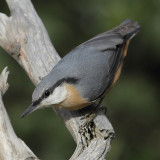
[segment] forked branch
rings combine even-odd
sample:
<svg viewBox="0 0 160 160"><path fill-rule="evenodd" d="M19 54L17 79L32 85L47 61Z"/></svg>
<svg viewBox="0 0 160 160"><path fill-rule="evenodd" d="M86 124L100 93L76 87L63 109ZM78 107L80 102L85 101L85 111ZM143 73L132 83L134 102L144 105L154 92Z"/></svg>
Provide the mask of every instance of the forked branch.
<svg viewBox="0 0 160 160"><path fill-rule="evenodd" d="M42 22L38 16L30 0L6 0L11 12L11 17L8 17L4 14L0 14L0 46L14 58L24 69L34 84L37 85L42 77L48 74L52 68L60 59L60 58L50 41L48 34ZM87 127L83 128L79 127L85 123L85 119L82 120L82 118L86 113L88 111L69 111L53 107L54 110L60 118L61 118L72 135L77 144L77 147L75 151L70 160L101 160L105 158L110 148L110 144L114 133L112 126L105 115L102 111L98 111L96 117L92 123Z"/></svg>

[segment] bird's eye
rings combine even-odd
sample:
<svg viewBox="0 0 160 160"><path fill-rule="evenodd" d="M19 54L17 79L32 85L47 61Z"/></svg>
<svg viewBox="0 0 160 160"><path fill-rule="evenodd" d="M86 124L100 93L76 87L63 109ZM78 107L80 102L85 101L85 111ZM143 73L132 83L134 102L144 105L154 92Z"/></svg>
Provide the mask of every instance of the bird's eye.
<svg viewBox="0 0 160 160"><path fill-rule="evenodd" d="M47 90L47 92L46 90L44 94L45 98L49 96L50 95L50 91Z"/></svg>

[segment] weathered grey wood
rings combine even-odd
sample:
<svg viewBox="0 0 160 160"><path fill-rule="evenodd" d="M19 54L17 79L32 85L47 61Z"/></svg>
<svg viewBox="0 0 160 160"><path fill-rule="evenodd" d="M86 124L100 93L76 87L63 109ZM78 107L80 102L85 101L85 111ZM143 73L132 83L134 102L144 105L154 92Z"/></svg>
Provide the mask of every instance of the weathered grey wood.
<svg viewBox="0 0 160 160"><path fill-rule="evenodd" d="M30 0L6 0L11 12L11 17L8 17L4 14L0 14L0 46L5 50L23 67L34 84L37 85L41 78L45 76L60 59L60 58L50 41L48 34L43 24L37 14ZM114 133L112 126L103 112L98 112L96 117L93 122L87 127L79 127L85 123L85 119L81 120L81 119L88 111L70 111L52 107L58 115L64 122L66 126L72 135L77 144L77 147L75 151L70 160L97 160L104 159L108 152L110 148L110 143Z"/></svg>
<svg viewBox="0 0 160 160"><path fill-rule="evenodd" d="M7 66L3 71L0 76L0 160L24 160L30 157L30 160L38 160L38 159L26 145L22 140L17 137L13 129L9 119L8 115L6 111L2 100L2 96L4 95L8 88L8 85L7 80L9 72L7 70Z"/></svg>

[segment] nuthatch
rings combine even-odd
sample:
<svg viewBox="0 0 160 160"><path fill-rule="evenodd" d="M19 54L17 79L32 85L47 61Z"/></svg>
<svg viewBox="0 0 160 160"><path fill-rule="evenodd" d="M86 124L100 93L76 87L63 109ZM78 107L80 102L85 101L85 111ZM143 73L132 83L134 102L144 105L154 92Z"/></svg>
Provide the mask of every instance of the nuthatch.
<svg viewBox="0 0 160 160"><path fill-rule="evenodd" d="M37 109L40 108L51 105L64 108L70 110L77 110L86 107L90 105L99 99L102 100L103 98L113 86L119 77L121 70L123 61L127 53L127 49L130 41L133 36L140 30L140 26L137 22L130 20L125 20L118 26L104 33L98 35L80 45L74 49L58 62L53 68L48 75L44 77L34 90L32 97L32 103L24 112L21 116L21 118L31 113Z"/></svg>

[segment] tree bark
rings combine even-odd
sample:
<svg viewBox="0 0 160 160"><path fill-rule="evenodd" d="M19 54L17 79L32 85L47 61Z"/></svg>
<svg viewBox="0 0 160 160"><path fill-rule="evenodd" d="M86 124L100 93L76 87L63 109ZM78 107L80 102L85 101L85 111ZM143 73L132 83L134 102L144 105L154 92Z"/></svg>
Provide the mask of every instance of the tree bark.
<svg viewBox="0 0 160 160"><path fill-rule="evenodd" d="M2 72L0 76L0 160L24 160L28 158L28 160L38 160L38 159L26 145L22 140L17 137L15 133L9 120L9 118L4 106L2 99L3 94L4 95L8 88L8 85L7 80L9 72L7 70L7 66Z"/></svg>
<svg viewBox="0 0 160 160"><path fill-rule="evenodd" d="M42 77L46 76L53 67L60 59L60 57L51 43L47 32L42 22L38 16L30 0L6 0L10 10L11 16L9 17L4 14L0 13L0 46L14 58L24 69L34 84L37 85ZM87 127L82 127L86 120L81 118L88 113L88 110L86 109L78 111L70 111L63 109L52 107L57 114L63 121L66 126L77 144L77 147L70 160L103 160L106 156L109 151L110 147L111 140L114 135L114 131L112 126L103 111L99 110L96 114L96 118ZM5 119L7 114L1 118L5 123L9 123L9 119ZM7 151L3 153L4 157L7 155ZM10 125L7 126L8 129L13 127ZM14 140L13 144L16 143L20 139L17 139L16 142ZM23 154L23 152L19 151L18 154ZM0 132L4 133L2 129ZM21 157L16 159L22 159ZM1 145L4 146L3 142ZM14 147L17 149L17 146Z"/></svg>

